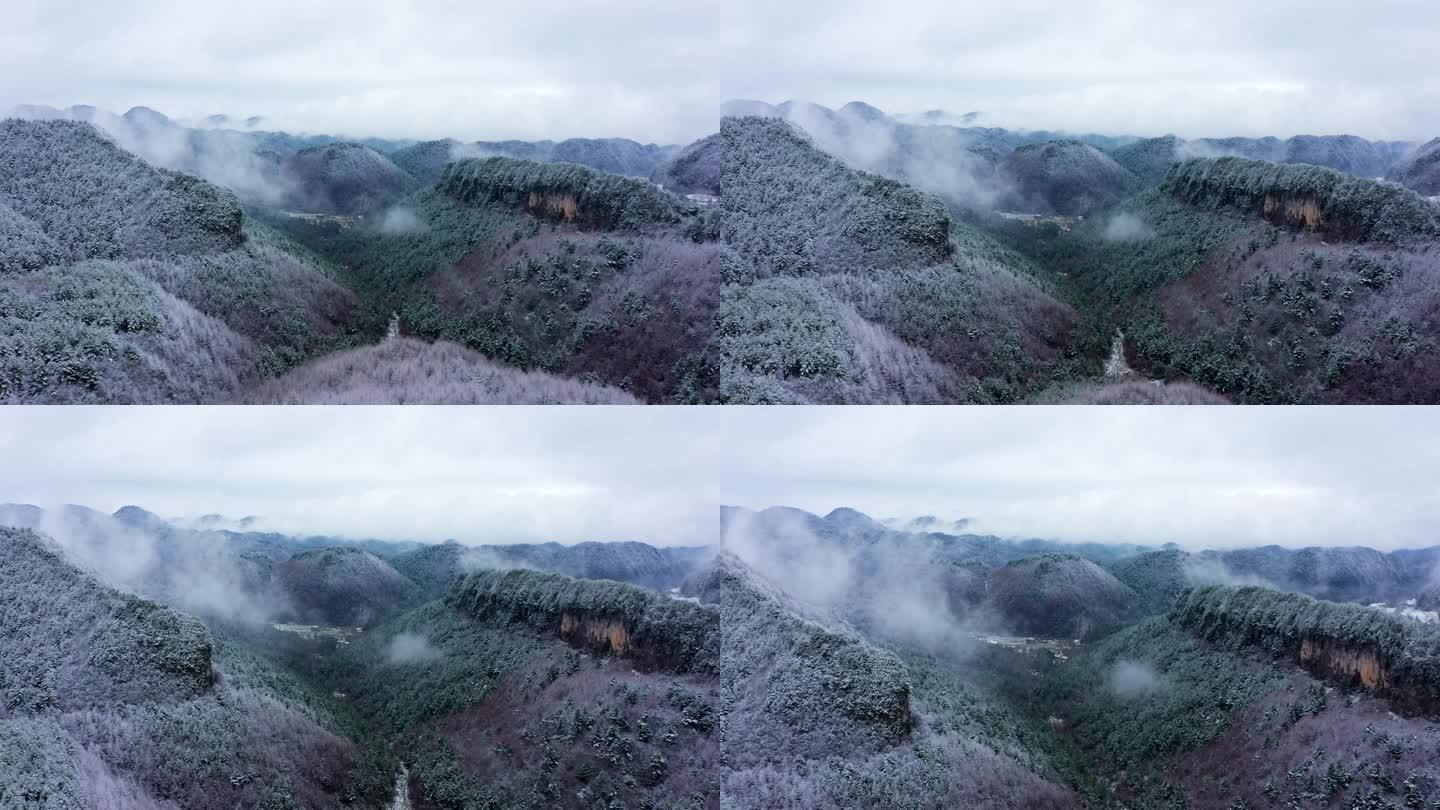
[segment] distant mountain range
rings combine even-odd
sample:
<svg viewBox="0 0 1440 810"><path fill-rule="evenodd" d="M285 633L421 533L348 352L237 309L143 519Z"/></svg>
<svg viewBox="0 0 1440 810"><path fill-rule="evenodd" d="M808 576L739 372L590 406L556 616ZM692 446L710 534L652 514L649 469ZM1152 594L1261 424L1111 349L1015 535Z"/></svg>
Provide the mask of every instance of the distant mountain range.
<svg viewBox="0 0 1440 810"><path fill-rule="evenodd" d="M84 105L62 109L24 104L11 109L4 117L35 121L68 120L91 124L111 137L115 143L156 166L194 174L231 189L248 202L276 205L308 213L352 215L370 213L392 202L413 186L434 184L445 164L456 160L496 155L548 162L571 162L622 175L649 177L680 147L644 145L624 139L573 139L562 141L511 141L463 143L451 140L420 142L404 139L352 138L330 135L298 135L258 130L260 119L235 120L217 115L192 124L177 121L147 107L136 107L120 115Z"/></svg>
<svg viewBox="0 0 1440 810"><path fill-rule="evenodd" d="M704 548L656 548L643 543L528 544L483 546L287 535L278 533L183 527L136 506L125 506L111 515L74 504L51 510L21 504L0 504L0 525L35 530L54 538L76 564L113 584L206 617L354 626L372 626L399 608L442 596L458 578L480 568L520 568L634 583L662 590L679 586L708 554Z"/></svg>
<svg viewBox="0 0 1440 810"><path fill-rule="evenodd" d="M852 102L836 110L808 102L789 101L778 105L738 100L722 104L722 116L758 116L784 119L809 133L821 147L857 168L892 176L939 195L963 207L987 210L999 204L1033 212L1081 214L1115 201L1102 198L1076 208L1072 203L1056 207L1049 195L1085 192L1103 195L1126 191L1128 183L1158 184L1171 164L1193 157L1236 156L1284 164L1300 163L1323 166L1361 177L1380 178L1420 146L1408 141L1370 141L1350 135L1243 138L1239 137L1182 139L1172 135L1146 139L1128 135L1077 134L1053 131L1020 131L968 125L964 120L939 113L917 116L891 116L863 102ZM1031 152L1039 156L1064 143L1080 144L1114 159L1123 172L1112 164L1098 175L1093 163L1110 161L1075 148L1058 166L1041 169L1002 165L1008 155L1048 143L1047 151ZM1046 177L1051 178L1044 191L1036 184ZM1019 183L1018 198L1009 186Z"/></svg>
<svg viewBox="0 0 1440 810"><path fill-rule="evenodd" d="M894 521L877 520L853 509L839 508L822 517L788 507L774 507L758 512L732 507L721 508L722 536L736 535L736 542L750 543L752 538L797 537L817 549L845 557L859 575L881 570L897 561L923 559L928 563L975 564L996 572L1016 562L1031 565L1048 557L1061 564L1072 558L1090 561L1117 577L1151 611L1169 606L1155 596L1172 597L1188 585L1221 583L1260 585L1336 601L1357 603L1398 602L1415 597L1440 580L1440 546L1384 552L1361 546L1323 546L1292 548L1270 545L1252 548L1184 550L1173 546L1149 547L1143 545L1004 538L942 530L927 530L926 523L896 526ZM1078 582L1076 605L1102 604L1111 600L1095 598ZM784 543L775 552L783 554Z"/></svg>

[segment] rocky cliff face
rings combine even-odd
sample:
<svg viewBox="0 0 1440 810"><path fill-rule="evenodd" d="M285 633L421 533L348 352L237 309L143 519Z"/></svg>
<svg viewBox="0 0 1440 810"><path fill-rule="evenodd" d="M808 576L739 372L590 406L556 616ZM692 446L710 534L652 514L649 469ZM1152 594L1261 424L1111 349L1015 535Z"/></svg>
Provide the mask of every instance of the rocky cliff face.
<svg viewBox="0 0 1440 810"><path fill-rule="evenodd" d="M1177 598L1169 618L1195 635L1227 647L1260 650L1296 662L1318 676L1344 687L1361 687L1388 699L1400 711L1429 714L1440 710L1440 634L1433 629L1369 607L1325 601L1259 587L1206 586L1186 590Z"/></svg>
<svg viewBox="0 0 1440 810"><path fill-rule="evenodd" d="M502 157L466 160L446 166L438 185L440 191L456 201L474 205L490 203L512 206L538 217L598 229L635 229L647 226L678 223L686 210L678 199L644 181L605 173L574 164L560 163L548 164Z"/></svg>
<svg viewBox="0 0 1440 810"><path fill-rule="evenodd" d="M597 648L602 651L610 651L623 656L634 652L632 640L629 629L621 619L594 617L576 613L566 612L561 615L559 630L560 636L572 645L593 648Z"/></svg>
<svg viewBox="0 0 1440 810"><path fill-rule="evenodd" d="M621 583L574 579L565 576L525 570L495 571L479 571L457 582L445 600L449 605L474 619L522 622L586 650L624 656L643 669L679 672L716 672L720 637L720 617L718 609Z"/></svg>
<svg viewBox="0 0 1440 810"><path fill-rule="evenodd" d="M579 213L579 204L574 193L545 193L536 191L528 194L525 206L526 211L536 216L553 219L559 219L568 223L575 221Z"/></svg>
<svg viewBox="0 0 1440 810"><path fill-rule="evenodd" d="M1311 165L1282 165L1231 157L1212 159L1192 159L1172 166L1160 188L1180 201L1202 208L1230 208L1252 215L1258 215L1275 224L1316 230L1330 237L1350 241L1403 243L1440 234L1440 223L1435 207L1413 192L1395 184L1349 176L1335 170Z"/></svg>
<svg viewBox="0 0 1440 810"><path fill-rule="evenodd" d="M1318 229L1324 222L1319 200L1312 196L1295 197L1277 194L1270 194L1265 197L1262 210L1265 218L1275 224Z"/></svg>
<svg viewBox="0 0 1440 810"><path fill-rule="evenodd" d="M1316 674L1347 685L1359 684L1373 691L1385 690L1391 686L1390 674L1385 664L1375 650L1358 648L1328 639L1307 638L1302 640L1298 655L1300 663Z"/></svg>

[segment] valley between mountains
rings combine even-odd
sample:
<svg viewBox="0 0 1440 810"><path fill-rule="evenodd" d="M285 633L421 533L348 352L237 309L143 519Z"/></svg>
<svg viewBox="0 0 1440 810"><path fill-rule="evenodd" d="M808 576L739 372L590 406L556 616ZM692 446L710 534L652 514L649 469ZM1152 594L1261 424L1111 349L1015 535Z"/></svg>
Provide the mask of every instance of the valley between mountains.
<svg viewBox="0 0 1440 810"><path fill-rule="evenodd" d="M932 808L963 806L1080 808L1432 808L1440 805L1440 547L1384 552L1362 547L1191 549L985 537L940 519L880 520L846 508L821 516L791 508L721 510L719 536L676 547L624 542L473 545L274 534L219 520L209 525L165 519L133 505L117 511L0 506L0 806L29 810L295 808Z"/></svg>
<svg viewBox="0 0 1440 810"><path fill-rule="evenodd" d="M1440 401L1434 311L1439 212L1428 172L1437 145L1331 136L1189 139L1005 130L892 115L858 102L836 110L805 103L728 102L713 134L682 147L603 138L540 142L358 139L264 131L257 122L188 127L146 107L118 115L90 107L17 107L0 126L0 400L13 403L1070 403L1423 403Z"/></svg>

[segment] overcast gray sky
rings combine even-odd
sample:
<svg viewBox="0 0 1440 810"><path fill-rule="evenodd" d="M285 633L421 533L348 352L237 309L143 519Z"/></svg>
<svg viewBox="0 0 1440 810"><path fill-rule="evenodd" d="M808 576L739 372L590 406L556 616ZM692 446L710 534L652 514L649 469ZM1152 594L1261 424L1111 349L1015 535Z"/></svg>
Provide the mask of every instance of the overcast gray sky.
<svg viewBox="0 0 1440 810"><path fill-rule="evenodd" d="M0 110L17 103L92 104L119 112L142 103L175 116L263 114L284 128L349 134L473 139L602 136L684 142L715 130L718 105L727 98L804 99L834 106L860 99L892 112L983 110L993 125L1152 135L1172 131L1184 136L1335 134L1428 139L1440 134L1440 75L1434 53L1440 38L1440 5L1431 0L1373 0L1369 2L1214 0L1159 3L1142 0L984 0L969 3L935 0L802 2L771 0L684 3L671 0L554 0L544 3L466 2L462 0L261 0L207 3L181 0L5 0L0 15Z"/></svg>
<svg viewBox="0 0 1440 810"><path fill-rule="evenodd" d="M661 545L713 542L718 504L790 505L821 513L846 505L880 517L973 517L978 530L997 534L1211 546L1357 544L1388 548L1440 543L1440 412L1434 409L1304 408L1145 409L1101 408L297 408L0 408L0 501L86 504L109 511L132 502L167 516L260 514L265 528L370 537L487 542L637 538Z"/></svg>

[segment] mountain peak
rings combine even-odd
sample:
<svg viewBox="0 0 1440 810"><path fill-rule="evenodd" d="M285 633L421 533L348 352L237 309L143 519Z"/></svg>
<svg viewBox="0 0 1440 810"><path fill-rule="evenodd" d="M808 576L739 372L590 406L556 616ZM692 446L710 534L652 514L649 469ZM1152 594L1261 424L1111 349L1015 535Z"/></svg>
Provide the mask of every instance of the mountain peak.
<svg viewBox="0 0 1440 810"><path fill-rule="evenodd" d="M141 507L133 505L126 505L115 511L112 516L122 524L138 529L155 530L169 528L170 524L159 516Z"/></svg>
<svg viewBox="0 0 1440 810"><path fill-rule="evenodd" d="M853 101L844 105L838 112L848 114L870 121L882 121L887 119L888 117L884 112L870 104L858 101Z"/></svg>
<svg viewBox="0 0 1440 810"><path fill-rule="evenodd" d="M142 106L136 106L127 111L122 118L132 123L146 126L163 127L171 126L173 123L169 117L151 108Z"/></svg>

